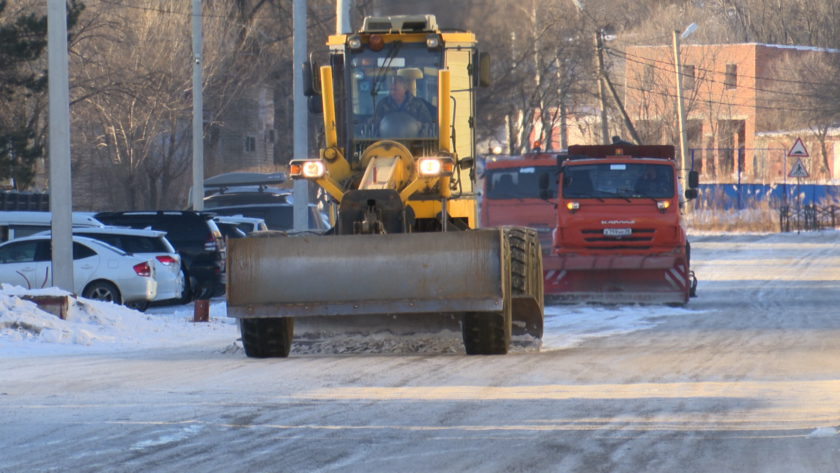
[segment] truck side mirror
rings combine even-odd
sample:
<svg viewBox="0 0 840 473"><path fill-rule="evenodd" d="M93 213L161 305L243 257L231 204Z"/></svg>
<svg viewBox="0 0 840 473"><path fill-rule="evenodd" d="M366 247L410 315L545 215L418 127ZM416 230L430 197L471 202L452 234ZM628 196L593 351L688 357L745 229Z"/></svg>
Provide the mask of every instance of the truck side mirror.
<svg viewBox="0 0 840 473"><path fill-rule="evenodd" d="M688 176L688 188L691 189L696 189L699 185L699 175L697 171L689 171Z"/></svg>
<svg viewBox="0 0 840 473"><path fill-rule="evenodd" d="M474 158L470 157L463 157L465 158L461 158L458 162L458 165L461 170L471 169L473 166L475 161Z"/></svg>
<svg viewBox="0 0 840 473"><path fill-rule="evenodd" d="M478 71L478 87L486 87L490 86L491 82L490 73L490 54L486 52L479 52Z"/></svg>
<svg viewBox="0 0 840 473"><path fill-rule="evenodd" d="M550 172L544 172L540 175L539 182L539 186L540 190L539 195L542 200L547 200L552 197L551 192L549 189L550 179Z"/></svg>
<svg viewBox="0 0 840 473"><path fill-rule="evenodd" d="M308 61L303 63L302 64L302 77L303 95L307 97L311 97L319 93L315 90L313 75L312 64Z"/></svg>
<svg viewBox="0 0 840 473"><path fill-rule="evenodd" d="M541 191L546 190L549 188L549 174L548 172L544 172L540 175L539 182L539 187Z"/></svg>
<svg viewBox="0 0 840 473"><path fill-rule="evenodd" d="M685 198L688 200L692 200L698 198L699 194L699 191L695 188L685 189Z"/></svg>
<svg viewBox="0 0 840 473"><path fill-rule="evenodd" d="M322 99L320 95L314 95L308 97L307 104L309 113L314 114L319 114L323 113L323 106Z"/></svg>

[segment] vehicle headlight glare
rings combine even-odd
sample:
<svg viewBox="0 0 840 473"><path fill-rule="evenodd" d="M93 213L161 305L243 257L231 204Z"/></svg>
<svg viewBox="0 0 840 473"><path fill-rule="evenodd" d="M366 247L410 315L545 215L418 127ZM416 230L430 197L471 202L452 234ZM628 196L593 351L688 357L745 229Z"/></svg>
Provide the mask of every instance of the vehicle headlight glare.
<svg viewBox="0 0 840 473"><path fill-rule="evenodd" d="M442 169L442 165L440 161L436 159L422 159L419 164L419 170L421 175L428 176L434 176L440 174Z"/></svg>
<svg viewBox="0 0 840 473"><path fill-rule="evenodd" d="M669 208L670 204L670 202L668 201L657 201L657 208L661 210L665 210Z"/></svg>
<svg viewBox="0 0 840 473"><path fill-rule="evenodd" d="M318 178L322 177L325 173L325 164L321 161L307 161L303 163L302 170L302 174L304 178Z"/></svg>

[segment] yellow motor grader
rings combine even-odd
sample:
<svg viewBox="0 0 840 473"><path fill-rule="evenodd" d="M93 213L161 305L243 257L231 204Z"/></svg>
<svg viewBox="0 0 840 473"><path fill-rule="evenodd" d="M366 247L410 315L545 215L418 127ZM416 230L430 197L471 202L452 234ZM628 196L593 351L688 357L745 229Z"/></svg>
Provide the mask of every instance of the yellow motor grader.
<svg viewBox="0 0 840 473"><path fill-rule="evenodd" d="M479 52L473 33L440 31L433 15L417 16L368 17L357 34L329 36L330 64L319 68L311 62L304 64L304 89L310 100L310 111L323 113L323 145L318 159L295 160L290 163L290 176L314 182L329 195L333 228L325 235L307 234L230 240L227 255L227 315L238 319L247 357L288 357L296 322L332 333L354 333L355 327L371 326L403 335L420 331L434 331L440 317L458 321L467 354L506 354L513 339L521 336L539 344L543 329L543 285L541 252L536 231L522 227L478 229L474 124L476 87L489 85L489 54Z"/></svg>

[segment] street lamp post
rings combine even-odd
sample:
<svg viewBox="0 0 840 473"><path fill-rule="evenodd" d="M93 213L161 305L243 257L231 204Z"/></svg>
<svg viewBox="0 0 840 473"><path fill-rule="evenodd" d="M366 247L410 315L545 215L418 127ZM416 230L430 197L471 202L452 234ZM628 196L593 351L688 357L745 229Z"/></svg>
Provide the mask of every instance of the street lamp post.
<svg viewBox="0 0 840 473"><path fill-rule="evenodd" d="M682 34L678 31L673 31L673 45L675 62L677 103L679 125L680 143L680 180L682 180L684 188L687 188L688 161L687 156L687 144L686 119L683 96L682 81L682 68L680 58L680 39L684 39L694 32L697 28L697 24L691 23Z"/></svg>

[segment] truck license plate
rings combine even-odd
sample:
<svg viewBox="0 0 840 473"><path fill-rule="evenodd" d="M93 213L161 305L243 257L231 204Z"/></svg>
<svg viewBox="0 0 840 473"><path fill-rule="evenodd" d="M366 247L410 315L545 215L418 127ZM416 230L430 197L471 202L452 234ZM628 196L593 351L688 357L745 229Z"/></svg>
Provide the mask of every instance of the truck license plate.
<svg viewBox="0 0 840 473"><path fill-rule="evenodd" d="M620 237L624 236L628 236L632 234L632 230L629 228L605 228L603 232L604 236Z"/></svg>

